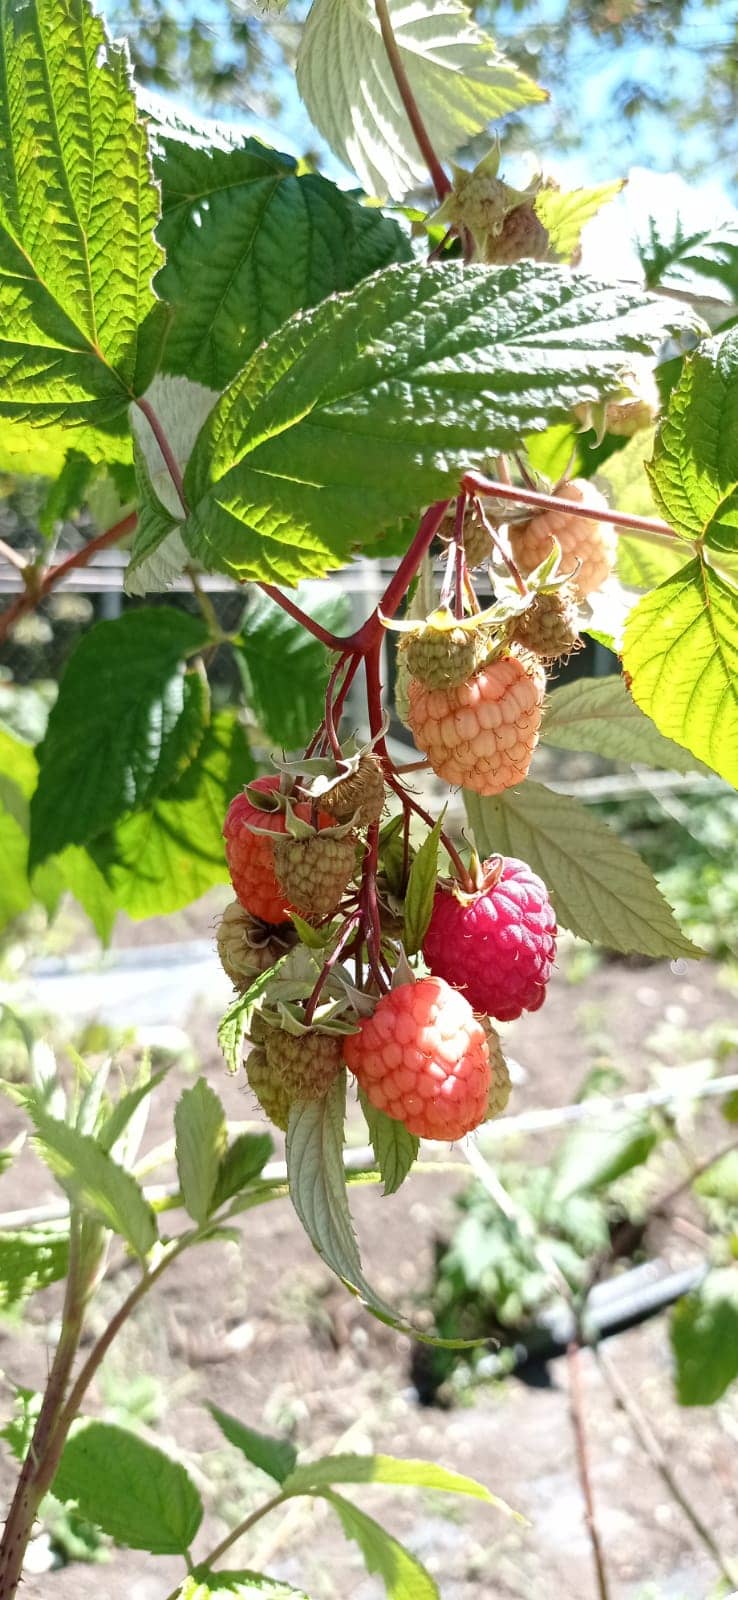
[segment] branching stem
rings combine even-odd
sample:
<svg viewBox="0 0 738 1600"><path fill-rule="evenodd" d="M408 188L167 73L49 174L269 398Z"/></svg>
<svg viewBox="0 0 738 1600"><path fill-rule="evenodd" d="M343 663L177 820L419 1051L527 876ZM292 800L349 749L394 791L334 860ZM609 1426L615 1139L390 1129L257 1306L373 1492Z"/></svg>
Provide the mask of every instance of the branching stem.
<svg viewBox="0 0 738 1600"><path fill-rule="evenodd" d="M22 616L31 611L54 589L58 586L72 570L86 566L99 551L120 541L135 529L137 522L137 514L132 512L104 532L88 542L56 565L50 568L34 582L28 583L26 592L18 597L0 616L0 643L4 641L15 624ZM23 575L27 577L30 570L27 566Z"/></svg>

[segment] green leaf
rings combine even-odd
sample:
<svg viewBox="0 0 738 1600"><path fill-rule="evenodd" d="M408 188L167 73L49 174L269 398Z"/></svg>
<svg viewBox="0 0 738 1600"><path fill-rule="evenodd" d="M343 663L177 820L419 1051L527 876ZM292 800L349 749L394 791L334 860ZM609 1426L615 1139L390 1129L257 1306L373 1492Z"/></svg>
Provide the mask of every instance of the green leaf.
<svg viewBox="0 0 738 1600"><path fill-rule="evenodd" d="M162 258L153 236L159 201L149 168L145 127L138 122L125 47L109 43L103 24L84 0L62 5L53 0L0 0L0 415L39 422L104 423L124 412L141 379L141 347L152 340L141 328L156 306L151 282Z"/></svg>
<svg viewBox="0 0 738 1600"><path fill-rule="evenodd" d="M535 198L535 211L549 234L550 246L560 260L570 262L580 246L582 227L598 213L602 206L614 199L623 189L625 180L620 179L589 189L579 189L566 193L555 189L543 188Z"/></svg>
<svg viewBox="0 0 738 1600"><path fill-rule="evenodd" d="M378 540L390 523L434 499L455 493L463 466L484 466L491 452L518 447L520 435L567 418L575 402L603 398L623 365L623 350L645 350L657 344L667 324L683 324L684 314L631 288L604 286L554 265L524 263L504 268L454 265L398 266L286 323L260 348L218 402L201 433L185 474L190 513L182 534L190 553L205 566L242 579L297 581L301 576L322 575L344 562L354 547Z"/></svg>
<svg viewBox="0 0 738 1600"><path fill-rule="evenodd" d="M205 734L197 754L181 778L155 800L149 809L123 818L112 834L93 842L92 850L119 907L135 920L168 913L191 903L214 885L228 879L222 836L223 821L230 800L254 775L254 765L240 724L230 713L216 714Z"/></svg>
<svg viewBox="0 0 738 1600"><path fill-rule="evenodd" d="M98 624L82 637L66 667L39 754L39 783L31 805L31 866L69 844L85 844L127 812L144 806L186 769L202 740L208 713L207 688L199 674L182 671L182 659L206 643L208 635L203 622L172 609L141 609Z"/></svg>
<svg viewBox="0 0 738 1600"><path fill-rule="evenodd" d="M154 1073L150 1073L147 1061L143 1069L144 1075L136 1086L121 1096L104 1120L96 1135L97 1144L109 1154L123 1137L139 1107L164 1079L169 1071L167 1066Z"/></svg>
<svg viewBox="0 0 738 1600"><path fill-rule="evenodd" d="M249 989L235 998L221 1020L218 1030L218 1041L230 1071L235 1072L241 1065L244 1038L249 1026L251 1016L262 994L271 984L277 969L286 958L285 956L255 979Z"/></svg>
<svg viewBox="0 0 738 1600"><path fill-rule="evenodd" d="M297 62L297 85L311 118L336 155L357 173L367 192L400 199L427 181L427 170L399 96L371 0L314 0L301 39ZM545 92L500 53L460 0L423 0L409 7L401 0L388 0L388 9L405 72L438 159L445 160L495 119L518 107L545 99Z"/></svg>
<svg viewBox="0 0 738 1600"><path fill-rule="evenodd" d="M659 546L622 533L618 540L616 563L616 573L621 583L627 587L638 589L652 589L683 567L692 555L690 545L675 540ZM611 503L624 510L630 509L613 496ZM653 514L648 510L644 515Z"/></svg>
<svg viewBox="0 0 738 1600"><path fill-rule="evenodd" d="M561 1204L573 1195L596 1191L614 1182L624 1174L645 1162L659 1140L658 1132L646 1115L626 1113L619 1117L608 1117L602 1127L578 1127L564 1142L552 1166L551 1202Z"/></svg>
<svg viewBox="0 0 738 1600"><path fill-rule="evenodd" d="M270 1437L254 1430L223 1411L214 1404L209 1404L209 1409L214 1420L226 1439L246 1457L250 1462L282 1485L293 1471L297 1461L297 1452L294 1446L287 1440Z"/></svg>
<svg viewBox="0 0 738 1600"><path fill-rule="evenodd" d="M57 523L69 518L83 506L88 486L94 474L94 466L88 457L77 450L71 448L60 472L50 487L38 516L38 528L47 539L52 537Z"/></svg>
<svg viewBox="0 0 738 1600"><path fill-rule="evenodd" d="M228 1200L238 1194L258 1177L273 1151L273 1142L268 1134L243 1133L237 1136L221 1158L212 1199L212 1211L216 1210Z"/></svg>
<svg viewBox="0 0 738 1600"><path fill-rule="evenodd" d="M655 498L674 530L688 538L703 540L715 551L738 551L738 438L735 427L738 416L738 329L706 341L685 361L681 377L673 392L657 436L653 462L649 474Z"/></svg>
<svg viewBox="0 0 738 1600"><path fill-rule="evenodd" d="M372 1146L383 1182L385 1195L391 1195L399 1189L417 1157L419 1148L419 1138L410 1134L404 1125L373 1106L361 1089L360 1099Z"/></svg>
<svg viewBox="0 0 738 1600"><path fill-rule="evenodd" d="M324 1489L323 1496L338 1515L346 1537L355 1540L359 1546L368 1573L378 1575L384 1585L389 1600L440 1600L438 1588L427 1570L391 1535L363 1511L333 1491Z"/></svg>
<svg viewBox="0 0 738 1600"><path fill-rule="evenodd" d="M221 1570L215 1572L199 1566L186 1580L180 1592L179 1600L257 1600L261 1596L265 1600L308 1600L307 1594L287 1584L270 1578L263 1574L243 1570L230 1572Z"/></svg>
<svg viewBox="0 0 738 1600"><path fill-rule="evenodd" d="M662 736L633 700L621 675L599 678L582 678L554 689L547 696L541 740L558 748L589 752L627 764L637 763L680 773L705 772L703 765L681 746Z"/></svg>
<svg viewBox="0 0 738 1600"><path fill-rule="evenodd" d="M343 1143L345 1112L345 1073L341 1073L322 1100L309 1102L295 1102L290 1109L286 1143L286 1156L291 1199L298 1216L318 1254L345 1283L356 1288L363 1282L360 1258L348 1205L343 1160Z"/></svg>
<svg viewBox="0 0 738 1600"><path fill-rule="evenodd" d="M75 426L73 434L62 424L45 425L42 429L30 422L14 422L4 419L0 443L0 471L21 476L38 476L52 480L62 473L72 442L76 450L95 463L131 462L132 444L126 418L122 417L114 427L115 431Z"/></svg>
<svg viewBox="0 0 738 1600"><path fill-rule="evenodd" d="M325 647L267 596L258 591L252 593L249 609L242 625L242 639L238 653L244 677L247 702L262 732L268 740L288 751L304 748L323 716L325 691L333 661ZM308 606L298 592L297 601L329 631L339 631L348 622L349 608L346 597L340 593Z"/></svg>
<svg viewBox="0 0 738 1600"><path fill-rule="evenodd" d="M285 1492L297 1494L311 1492L339 1483L370 1483L423 1488L465 1495L483 1501L509 1513L511 1509L476 1480L423 1459L405 1459L384 1455L335 1454L323 1457L316 1461L299 1465L284 1481Z"/></svg>
<svg viewBox="0 0 738 1600"><path fill-rule="evenodd" d="M404 944L407 955L412 956L420 951L430 921L438 878L438 853L445 812L445 808L419 848L413 860L409 876L404 909Z"/></svg>
<svg viewBox="0 0 738 1600"><path fill-rule="evenodd" d="M710 1405L715 1403L738 1376L738 1267L734 1265L728 1268L709 1272L700 1287L679 1301L672 1314L670 1329L671 1343L676 1365L677 1397L681 1405Z"/></svg>
<svg viewBox="0 0 738 1600"><path fill-rule="evenodd" d="M192 1088L184 1091L177 1102L174 1115L176 1161L180 1187L187 1211L196 1223L203 1225L212 1211L214 1193L222 1160L227 1146L227 1130L225 1112L218 1096L202 1076Z"/></svg>
<svg viewBox="0 0 738 1600"><path fill-rule="evenodd" d="M627 618L623 648L623 664L630 676L632 697L665 736L676 740L732 784L738 787L738 592L699 559L692 561L640 601Z"/></svg>
<svg viewBox="0 0 738 1600"><path fill-rule="evenodd" d="M155 168L162 186L162 216L157 235L166 252L166 264L157 277L156 289L173 309L163 360L166 368L220 390L234 377L253 350L293 313L316 304L334 292L349 289L362 278L392 262L412 259L410 242L397 224L314 173L299 171L296 161L250 138L226 145L194 146L170 137L162 138Z"/></svg>
<svg viewBox="0 0 738 1600"><path fill-rule="evenodd" d="M738 1205L738 1149L727 1152L699 1176L694 1184L695 1191L700 1195L721 1200L731 1205Z"/></svg>
<svg viewBox="0 0 738 1600"><path fill-rule="evenodd" d="M545 881L560 923L584 939L624 952L634 951L653 956L698 956L702 953L682 934L650 871L634 850L572 797L560 795L529 779L521 787L489 799L464 791L465 805L480 856L500 852L526 861Z"/></svg>
<svg viewBox="0 0 738 1600"><path fill-rule="evenodd" d="M184 1467L169 1455L124 1428L96 1421L85 1421L72 1434L66 1443L52 1489L58 1499L75 1502L81 1513L121 1545L158 1554L186 1555L200 1525L204 1511L198 1491Z"/></svg>
<svg viewBox="0 0 738 1600"><path fill-rule="evenodd" d="M57 1229L39 1227L10 1232L4 1229L0 1235L0 1310L6 1311L21 1303L32 1293L66 1276L68 1264L69 1244L67 1231L61 1232Z"/></svg>
<svg viewBox="0 0 738 1600"><path fill-rule="evenodd" d="M694 278L712 278L726 286L732 300L738 299L738 228L734 220L726 217L717 226L686 232L678 212L674 220L670 216L671 234L667 240L662 237L655 218L648 217L648 234L638 241L637 248L647 285L652 288L661 287L694 295L699 292Z"/></svg>
<svg viewBox="0 0 738 1600"><path fill-rule="evenodd" d="M105 1152L93 1138L48 1115L30 1094L25 1101L38 1134L34 1142L39 1154L55 1177L73 1205L102 1223L126 1240L135 1254L144 1259L158 1237L155 1216L136 1181Z"/></svg>

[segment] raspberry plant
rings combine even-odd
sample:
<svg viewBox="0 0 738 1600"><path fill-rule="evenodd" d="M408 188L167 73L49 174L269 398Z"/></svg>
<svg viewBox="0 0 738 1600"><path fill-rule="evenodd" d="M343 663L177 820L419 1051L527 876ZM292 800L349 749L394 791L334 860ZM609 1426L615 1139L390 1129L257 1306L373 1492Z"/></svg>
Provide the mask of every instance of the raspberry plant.
<svg viewBox="0 0 738 1600"><path fill-rule="evenodd" d="M202 126L135 97L124 45L112 42L85 0L0 0L0 397L2 466L51 479L45 525L85 507L99 531L60 562L5 552L22 571L23 591L0 618L2 638L72 570L112 543L130 542L126 589L141 600L186 576L199 614L147 603L93 627L74 650L37 750L3 727L7 917L38 897L50 910L71 889L106 939L118 909L137 919L176 910L230 873L237 898L218 930L218 950L238 993L220 1029L229 1064L245 1067L255 1095L286 1138L289 1195L315 1249L379 1317L398 1322L365 1280L350 1218L342 1154L346 1086L356 1081L386 1193L403 1183L423 1138L457 1139L503 1109L510 1087L501 1044L490 1022L543 1004L557 924L619 952L698 957L639 856L576 803L526 776L538 742L738 781L738 621L736 548L738 339L730 330L709 337L690 310L630 284L601 283L574 269L582 226L619 186L562 193L543 174L522 191L507 181L496 141L472 173L449 165L468 138L544 92L498 53L459 0L407 9L394 0L314 0L303 29L296 80L317 129L377 204L231 128ZM0 1598L14 1595L35 1511L52 1483L124 1542L187 1554L199 1522L196 1492L180 1469L92 1423L68 1437L96 1368L122 1322L172 1258L275 1190L260 1178L266 1148L248 1135L230 1146L217 1094L203 1082L179 1100L176 1122L178 1172L192 1230L167 1236L132 1174L134 1113L152 1084L134 1086L115 1104L94 1079L65 1115L35 1087L24 1096L40 1148L72 1203L63 1331L0 1547ZM599 458L654 417L654 369L665 401L647 478L659 520L610 507L589 480ZM326 608L308 609L298 588L361 555L398 558L379 606L350 634ZM281 1486L265 1508L339 1480L402 1477L398 1464L296 1466L288 1449L226 1418L225 1434ZM74 1377L79 1339L112 1232L141 1260L141 1280ZM436 1593L429 1576L330 1489L333 1507L395 1595ZM618 650L625 673L547 692L547 669L588 633ZM130 1508L125 1472L107 1502L99 1490L112 1450L139 1452L129 1471L183 1508L177 1527ZM409 770L425 766L463 792L473 852L419 801ZM424 759L398 768L388 747L383 646L392 627L400 631L397 707ZM200 579L218 572L248 589L242 625L226 634ZM238 661L249 718L211 696L210 665L221 650ZM176 1592L193 1600L214 1592L222 1546ZM361 684L366 702L362 733L346 727L346 696ZM412 1480L483 1493L428 1467ZM231 1573L229 1593L263 1581Z"/></svg>

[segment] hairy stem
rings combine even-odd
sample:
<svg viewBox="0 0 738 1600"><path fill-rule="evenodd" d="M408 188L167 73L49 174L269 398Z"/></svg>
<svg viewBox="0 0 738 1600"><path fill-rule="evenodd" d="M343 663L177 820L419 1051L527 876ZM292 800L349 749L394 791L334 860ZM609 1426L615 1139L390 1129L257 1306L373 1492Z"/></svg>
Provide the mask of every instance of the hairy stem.
<svg viewBox="0 0 738 1600"><path fill-rule="evenodd" d="M418 146L428 169L439 202L450 192L451 184L436 154L407 76L399 47L392 27L387 0L375 0L375 8L381 31L383 42L396 85Z"/></svg>
<svg viewBox="0 0 738 1600"><path fill-rule="evenodd" d="M639 517L605 508L595 508L487 478L476 472L467 472L462 479L463 486L472 497L487 496L501 499L542 510L553 510L560 513L564 507L566 513L592 521L606 522L614 526L658 535L687 543L669 525L659 519Z"/></svg>
<svg viewBox="0 0 738 1600"><path fill-rule="evenodd" d="M65 1394L79 1344L88 1294L82 1268L81 1249L81 1218L73 1211L70 1222L69 1261L60 1335L36 1425L17 1483L0 1544L0 1600L13 1600L19 1585L26 1551L40 1503L53 1482L68 1430L61 1427Z"/></svg>
<svg viewBox="0 0 738 1600"><path fill-rule="evenodd" d="M183 510L186 515L189 509L186 499L182 475L174 453L161 422L149 402L144 398L138 398L135 403L148 422L181 504Z"/></svg>

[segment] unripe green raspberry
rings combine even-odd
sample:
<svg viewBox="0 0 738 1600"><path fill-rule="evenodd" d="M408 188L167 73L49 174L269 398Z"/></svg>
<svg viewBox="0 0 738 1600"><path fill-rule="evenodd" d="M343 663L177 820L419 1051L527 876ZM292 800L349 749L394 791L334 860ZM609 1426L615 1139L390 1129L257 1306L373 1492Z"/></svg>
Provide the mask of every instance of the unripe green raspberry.
<svg viewBox="0 0 738 1600"><path fill-rule="evenodd" d="M556 589L538 594L531 605L516 620L512 637L516 643L533 652L544 661L553 661L582 647L578 629L576 594L573 583L567 582Z"/></svg>
<svg viewBox="0 0 738 1600"><path fill-rule="evenodd" d="M487 1041L491 1073L491 1081L485 1116L485 1120L491 1120L501 1115L507 1107L511 1091L511 1083L509 1071L502 1049L499 1036L487 1018L481 1018Z"/></svg>
<svg viewBox="0 0 738 1600"><path fill-rule="evenodd" d="M342 1068L343 1036L315 1030L294 1034L282 1029L266 1027L263 1044L250 1051L246 1064L248 1081L268 1117L278 1127L286 1131L291 1105L297 1101L316 1101L324 1096Z"/></svg>
<svg viewBox="0 0 738 1600"><path fill-rule="evenodd" d="M227 907L218 926L216 936L219 959L226 974L239 992L245 992L259 975L273 965L296 942L296 932L290 923L283 924L276 928L251 915L238 901L233 901Z"/></svg>
<svg viewBox="0 0 738 1600"><path fill-rule="evenodd" d="M343 778L330 789L320 792L320 809L330 814L338 823L349 822L355 818L358 826L365 827L379 820L384 806L385 794L385 785L381 762L372 751L366 750L360 756L356 770Z"/></svg>
<svg viewBox="0 0 738 1600"><path fill-rule="evenodd" d="M468 680L489 656L491 638L489 629L484 627L454 626L452 621L435 621L437 614L417 626L417 630L401 639L398 654L403 654L411 677L430 689L444 689L451 688Z"/></svg>
<svg viewBox="0 0 738 1600"><path fill-rule="evenodd" d="M354 872L356 860L356 839L352 833L341 837L329 829L315 835L299 838L287 835L280 837L275 846L274 861L277 880L291 906L307 920L318 921L335 911Z"/></svg>
<svg viewBox="0 0 738 1600"><path fill-rule="evenodd" d="M468 511L463 523L463 544L467 567L471 570L490 560L494 551L493 541L483 523ZM447 513L439 530L439 538L446 544L454 538L456 519L454 510Z"/></svg>

